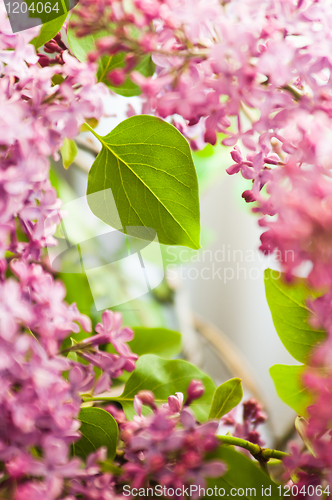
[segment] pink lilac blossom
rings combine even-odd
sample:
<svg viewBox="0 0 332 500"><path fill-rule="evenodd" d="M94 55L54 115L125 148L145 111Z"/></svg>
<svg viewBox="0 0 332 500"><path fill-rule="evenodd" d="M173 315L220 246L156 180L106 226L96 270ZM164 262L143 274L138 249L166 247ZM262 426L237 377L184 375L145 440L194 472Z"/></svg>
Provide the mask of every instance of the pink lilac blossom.
<svg viewBox="0 0 332 500"><path fill-rule="evenodd" d="M155 403L154 396L150 391L141 391L135 396L134 407L137 413L132 421L127 421L123 412L112 405L105 407L114 417L117 421L120 429L120 437L124 444L124 458L128 461L123 465L124 472L119 479L120 483L130 483L132 487L139 488L152 484L160 484L169 488L185 488L192 484L206 488L206 478L220 477L226 470L226 466L222 461L213 459L206 459L206 455L216 449L220 445L215 435L218 427L218 421L213 421L203 424L198 424L189 406L191 402L200 397L204 388L200 381L192 381L188 389L188 404L183 405L183 393L178 393L174 396L169 396L168 403L158 408ZM153 411L152 415L146 417L142 415L142 405L148 405ZM183 497L175 494L174 499Z"/></svg>
<svg viewBox="0 0 332 500"><path fill-rule="evenodd" d="M61 203L49 181L49 156L56 157L64 139L74 137L85 119L90 117L99 118L102 111L100 95L102 88L96 84L94 65L81 63L74 59L62 45L61 59L54 59L49 67L40 64L34 48L29 42L39 31L35 29L13 35L2 6L0 12L0 95L2 112L0 119L0 230L1 238L0 271L0 460L3 464L4 475L1 479L1 493L16 500L41 498L51 500L61 497L65 483L71 499L80 495L78 481L85 481L86 498L95 498L95 491L107 484L108 476L101 474L99 466L90 464L94 457L89 457L85 465L80 459L70 457L70 445L80 438L78 415L81 403L80 392L88 391L108 390L111 380L127 369L134 370L136 357L124 343L133 336L132 330L122 328L119 313L104 312L103 321L96 329L105 329L108 342L113 342L122 352L115 354L105 354L104 359L109 361L102 376L97 380L91 363L88 367L61 355L60 351L63 340L81 329L91 332L91 320L79 312L75 304L67 305L64 301L66 293L64 286L35 261L40 260L42 247L54 244L53 234L60 219ZM106 338L100 338L100 330L83 348L96 350ZM104 499L117 498L110 487ZM54 76L60 76L56 85L53 81ZM68 486L75 477L77 483ZM63 375L68 371L68 381Z"/></svg>
<svg viewBox="0 0 332 500"><path fill-rule="evenodd" d="M96 84L94 65L81 63L64 51L61 55L63 64L57 64L47 67L40 67L33 45L27 43L37 34L35 29L13 35L2 6L0 16L0 64L2 76L0 80L0 98L1 102L0 133L0 187L1 269L2 274L6 268L5 254L7 250L28 260L39 260L41 248L54 244L53 234L60 219L60 211L61 203L52 187L48 178L50 156L58 157L58 151L64 139L75 137L86 118L93 117L99 118L102 111L100 95L102 87ZM55 85L53 81L53 76L59 76L61 82Z"/></svg>
<svg viewBox="0 0 332 500"><path fill-rule="evenodd" d="M111 378L118 376L128 367L132 370L136 359L124 342L133 335L130 329L122 329L119 314L105 311L103 315L104 327L106 323L109 344L114 338L116 345L121 347L122 353L116 354L104 353L109 362L105 363L103 376L96 380L93 368L97 363L86 366L58 354L63 338L80 331L77 322L90 331L91 327L89 319L79 313L75 305L69 306L63 301L64 289L62 284L57 282L37 264L28 265L22 261L12 261L11 267L20 280L10 278L0 284L1 308L0 335L0 461L4 462L9 485L17 483L17 498L21 498L30 491L48 491L48 499L58 498L65 481L74 478L91 483L91 489L98 474L84 471L82 460L69 458L69 446L80 437L78 414L80 410L82 392L101 392L109 389ZM85 341L80 351L74 343L77 352L82 358L85 348L97 349L98 345L106 340L99 333ZM33 480L29 483L24 480L27 476L44 479L39 483ZM64 371L69 371L68 382L63 376ZM99 323L98 329L103 328Z"/></svg>

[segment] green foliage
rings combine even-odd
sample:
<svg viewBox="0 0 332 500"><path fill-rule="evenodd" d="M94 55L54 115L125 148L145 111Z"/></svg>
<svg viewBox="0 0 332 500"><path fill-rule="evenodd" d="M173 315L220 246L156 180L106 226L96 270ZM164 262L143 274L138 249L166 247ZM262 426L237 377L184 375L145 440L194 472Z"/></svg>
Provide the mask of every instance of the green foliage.
<svg viewBox="0 0 332 500"><path fill-rule="evenodd" d="M93 298L87 278L85 274L73 273L60 273L59 277L64 283L66 287L67 292L66 297L66 301L70 304L74 302L76 303L80 312L89 316L91 316L91 309L94 302ZM77 340L76 334L75 336ZM77 339L81 340L81 338Z"/></svg>
<svg viewBox="0 0 332 500"><path fill-rule="evenodd" d="M78 152L77 147L75 141L67 138L65 138L63 144L63 145L60 150L62 158L64 168L68 170L69 167L74 161L76 157Z"/></svg>
<svg viewBox="0 0 332 500"><path fill-rule="evenodd" d="M181 350L181 334L175 331L164 328L156 328L134 327L133 328L135 335L132 341L128 342L128 344L133 352L141 356L145 354L154 354L166 359L172 358L179 354ZM110 343L106 350L109 352L116 352Z"/></svg>
<svg viewBox="0 0 332 500"><path fill-rule="evenodd" d="M252 499L259 500L267 497L272 500L276 500L280 498L278 493L277 485L259 468L257 464L248 458L243 454L238 452L227 446L220 446L217 451L211 454L210 458L219 459L223 460L227 464L228 470L222 477L215 479L208 479L208 488L225 488L225 497L230 497L236 499ZM213 498L217 498L218 495L213 497L209 496L204 497L204 499ZM239 494L232 496L237 489ZM232 488L236 488L231 492L231 490ZM262 493L262 487L265 493ZM245 491L239 490L241 488ZM255 494L253 489L255 489Z"/></svg>
<svg viewBox="0 0 332 500"><path fill-rule="evenodd" d="M56 18L42 25L39 35L33 39L29 42L34 45L37 50L46 43L55 37L60 31L67 17L67 12L59 17Z"/></svg>
<svg viewBox="0 0 332 500"><path fill-rule="evenodd" d="M69 21L67 32L67 36L70 49L74 56L81 62L87 61L87 57L88 53L93 51L95 47L95 41L99 38L107 34L104 32L100 32L95 35L88 35L84 37L76 37L74 31L71 27L71 20L74 14L72 14Z"/></svg>
<svg viewBox="0 0 332 500"><path fill-rule="evenodd" d="M137 96L141 94L141 91L139 87L131 81L128 76L122 85L116 86L112 85L108 77L109 72L113 70L123 68L125 64L125 53L118 53L112 56L105 55L100 60L98 64L97 79L109 87L113 91L118 94L126 97ZM79 38L75 36L75 33L69 22L69 26L67 32L68 40L72 53L82 62L87 60L87 55L95 49L96 40L101 37L106 35L110 35L110 33L100 32L94 35L90 35ZM155 65L152 61L151 57L149 55L142 57L135 68L135 70L146 76L152 76L155 70Z"/></svg>
<svg viewBox="0 0 332 500"><path fill-rule="evenodd" d="M301 376L305 368L303 365L299 366L293 366L277 364L271 367L269 371L275 385L278 396L289 406L294 409L296 413L302 416L307 416L306 408L311 404L311 397L307 390L303 386L301 382Z"/></svg>
<svg viewBox="0 0 332 500"><path fill-rule="evenodd" d="M125 54L119 53L113 56L104 56L99 63L97 75L98 81L103 83L109 87L113 91L118 94L126 97L137 96L141 94L141 89L127 77L123 84L116 86L112 85L108 77L110 71L124 67L125 61ZM155 65L149 55L145 55L136 66L135 70L141 73L145 77L153 75L155 69Z"/></svg>
<svg viewBox="0 0 332 500"><path fill-rule="evenodd" d="M79 414L79 419L81 422L80 432L82 436L79 441L73 444L73 450L74 454L84 458L89 454L97 450L102 446L106 446L107 448L109 459L114 459L118 440L118 427L113 417L106 411L100 408L90 407L86 408L82 408Z"/></svg>
<svg viewBox="0 0 332 500"><path fill-rule="evenodd" d="M216 390L214 394L210 411L209 418L212 419L219 419L231 410L242 401L243 393L241 379L237 378L232 378L219 386Z"/></svg>
<svg viewBox="0 0 332 500"><path fill-rule="evenodd" d="M206 421L208 418L210 405L215 388L215 384L209 377L194 366L187 362L182 360L166 360L150 354L140 357L136 364L136 368L126 383L125 388L121 396L114 398L121 404L128 419L132 419L134 415L133 401L136 394L140 391L145 390L149 390L153 392L155 396L157 404L167 403L169 395L173 395L177 392L182 392L186 398L187 389L192 379L197 379L202 381L205 388L205 392L203 396L190 405L198 421ZM144 408L147 414L149 410Z"/></svg>
<svg viewBox="0 0 332 500"><path fill-rule="evenodd" d="M156 231L160 243L186 246L196 249L200 247L200 232L198 186L196 173L188 143L175 127L155 117L145 115L134 116L122 122L106 136L102 137L95 134L102 144L102 149L89 172L87 195L111 188L118 213L111 210L105 195L101 195L97 203L90 207L94 214L108 224L120 230L129 226L146 227L147 236L135 235L141 238L148 239L153 237L149 227ZM118 217L120 217L122 228L118 227Z"/></svg>
<svg viewBox="0 0 332 500"><path fill-rule="evenodd" d="M283 278L275 279L274 272L268 268L265 272L265 286L267 301L271 312L274 325L281 341L292 356L297 360L304 363L308 363L308 356L312 347L319 342L323 341L326 334L322 331L313 330L308 324L309 309L306 303L308 298L317 296L317 294L308 288L306 284L306 280L298 278L291 284L287 284Z"/></svg>

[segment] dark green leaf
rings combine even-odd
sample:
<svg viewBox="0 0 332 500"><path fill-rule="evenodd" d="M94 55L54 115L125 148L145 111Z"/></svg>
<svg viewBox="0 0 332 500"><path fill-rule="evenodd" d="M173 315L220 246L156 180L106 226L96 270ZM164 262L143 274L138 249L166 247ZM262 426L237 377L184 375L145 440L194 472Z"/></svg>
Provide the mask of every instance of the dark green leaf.
<svg viewBox="0 0 332 500"><path fill-rule="evenodd" d="M72 139L65 138L63 144L63 145L60 150L64 167L68 169L75 159L78 151L77 148L75 141L71 140Z"/></svg>
<svg viewBox="0 0 332 500"><path fill-rule="evenodd" d="M216 390L214 394L209 416L210 419L219 419L228 412L241 402L243 396L243 392L242 388L241 379L237 378L233 378L220 385Z"/></svg>
<svg viewBox="0 0 332 500"><path fill-rule="evenodd" d="M267 498L274 500L280 500L277 484L272 481L258 466L255 462L251 460L244 455L226 446L220 446L217 451L210 456L211 459L221 459L227 464L228 470L222 477L215 479L208 479L208 483L207 487L212 489L217 488L217 494L211 497L207 495L204 499L213 498L217 498L222 496L237 499L242 499L255 500ZM219 488L224 488L225 493L222 491L218 494Z"/></svg>
<svg viewBox="0 0 332 500"><path fill-rule="evenodd" d="M60 31L67 17L67 13L61 16L54 19L42 25L40 32L38 36L31 40L31 42L35 47L37 49L41 47L46 43L55 37Z"/></svg>
<svg viewBox="0 0 332 500"><path fill-rule="evenodd" d="M271 312L274 325L281 341L292 356L297 360L304 363L308 362L308 356L312 347L319 342L323 341L326 334L322 331L313 330L308 323L309 309L306 303L308 298L317 296L317 294L308 288L306 284L306 280L298 278L293 283L287 284L283 278L276 279L277 272L267 269L265 272L265 286L267 301Z"/></svg>
<svg viewBox="0 0 332 500"><path fill-rule="evenodd" d="M181 350L181 334L175 331L162 328L133 327L135 335L133 340L128 343L132 351L140 356L147 354L154 354L164 358L169 359L179 354ZM116 352L111 344L107 348L107 352Z"/></svg>
<svg viewBox="0 0 332 500"><path fill-rule="evenodd" d="M301 382L301 376L305 368L303 365L299 366L293 366L277 364L271 367L269 371L275 385L278 396L288 405L295 410L295 412L302 416L306 416L306 408L311 404L311 397L308 391L303 386Z"/></svg>
<svg viewBox="0 0 332 500"><path fill-rule="evenodd" d="M205 389L204 395L199 399L193 402L190 406L194 413L198 421L206 421L208 418L210 405L215 388L215 384L209 377L194 366L187 362L182 360L166 360L153 355L143 355L137 362L135 370L127 381L123 394L119 397L115 399L120 402L128 419L132 419L134 415L133 401L136 394L140 391L145 390L149 390L153 392L155 396L157 404L167 403L169 395L173 395L177 392L182 392L186 399L187 389L192 379L197 379L203 382Z"/></svg>
<svg viewBox="0 0 332 500"><path fill-rule="evenodd" d="M87 455L97 450L102 446L106 446L108 451L108 458L112 459L115 457L118 438L118 427L113 417L106 411L102 409L93 407L86 408L82 408L79 414L79 419L81 422L80 432L82 436L79 441L73 444L73 453L83 458L87 458Z"/></svg>
<svg viewBox="0 0 332 500"><path fill-rule="evenodd" d="M87 195L111 189L113 194L118 213L109 215L109 204L102 193L97 206L89 206L95 215L111 226L118 228L118 214L123 228L138 226L150 228L156 231L160 243L186 246L196 249L200 246L200 232L198 186L196 173L188 143L175 127L155 117L144 115L129 118L121 123L107 136L101 137L96 135L102 144L102 149L89 172ZM150 238L140 236L144 239Z"/></svg>

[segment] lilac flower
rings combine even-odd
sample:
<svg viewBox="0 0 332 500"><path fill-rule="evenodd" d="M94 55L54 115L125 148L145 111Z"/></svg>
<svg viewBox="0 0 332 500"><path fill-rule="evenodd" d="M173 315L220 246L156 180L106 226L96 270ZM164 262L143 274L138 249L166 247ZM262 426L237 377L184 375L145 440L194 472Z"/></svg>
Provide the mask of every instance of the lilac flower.
<svg viewBox="0 0 332 500"><path fill-rule="evenodd" d="M232 435L251 442L260 446L264 445L257 428L266 421L267 417L260 404L253 398L251 398L232 410L220 419L221 426L219 430L222 434L224 431L229 432L230 428L233 428ZM240 451L246 453L242 448Z"/></svg>
<svg viewBox="0 0 332 500"><path fill-rule="evenodd" d="M121 480L128 481L136 488L142 487L152 481L170 488L179 488L193 484L205 487L207 477L220 477L226 470L225 464L218 460L206 460L206 455L217 448L219 444L215 435L218 427L218 422L212 421L202 425L197 423L189 407L181 408L184 395L170 396L167 405L157 408L154 403L154 399L151 394L144 391L135 397L135 408L139 415L132 421L124 421L121 414L119 421L121 437L124 443L125 457L127 462L124 466L124 474ZM148 404L154 410L151 416L143 417L141 411L141 404ZM193 391L198 395L197 387L200 386L199 394L203 393L201 382L192 381L187 392ZM117 417L117 411L111 410Z"/></svg>

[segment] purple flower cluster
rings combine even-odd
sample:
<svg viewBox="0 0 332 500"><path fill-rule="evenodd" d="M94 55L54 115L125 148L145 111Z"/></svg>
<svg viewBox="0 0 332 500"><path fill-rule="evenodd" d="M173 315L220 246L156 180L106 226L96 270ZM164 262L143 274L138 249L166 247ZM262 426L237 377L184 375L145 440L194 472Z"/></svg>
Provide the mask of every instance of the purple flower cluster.
<svg viewBox="0 0 332 500"><path fill-rule="evenodd" d="M103 323L96 328L107 330L107 342L113 342L121 353L108 355L109 361L105 360L104 379L97 381L92 366L86 366L60 355L61 345L65 338L80 331L81 326L87 332L91 331L91 320L80 313L75 304L67 305L64 301L66 293L63 284L57 281L36 261L40 260L42 247L55 243L52 236L59 221L61 203L49 181L49 155L56 157L64 139L74 137L85 118L101 116L100 88L96 84L94 65L80 63L66 52L61 53L62 61L57 61L50 67L40 67L33 45L28 42L39 33L37 28L13 35L3 7L0 8L0 97L1 101L0 134L0 377L0 459L2 463L1 488L3 495L16 500L55 499L61 496L65 482L75 477L88 477L91 482L100 472L98 468L85 467L81 460L69 456L70 445L80 437L78 415L81 403L80 392L84 390L108 389L111 377L116 377L124 370L132 370L136 358L124 344L134 334L127 329L121 329L120 317L109 312L104 312ZM95 335L90 340L96 351L103 339ZM68 381L64 376L64 372L69 372Z"/></svg>
<svg viewBox="0 0 332 500"><path fill-rule="evenodd" d="M4 462L9 490L16 481L18 485L16 499L29 498L47 491L47 499L56 499L62 491L65 479L89 475L84 480L92 481L99 472L83 471L83 465L78 458L69 459L69 446L80 437L78 415L81 403L80 393L90 391L101 392L109 389L111 378L118 377L124 370L133 371L136 357L124 342L132 338L133 332L127 328L122 329L119 314L104 311L103 322L97 325L97 331L104 330L105 334L98 333L80 344L74 344L75 352L83 358L88 357L92 363L85 365L60 355L59 350L62 340L70 334L79 331L77 320L88 332L91 328L89 319L79 313L75 305L69 306L63 301L65 293L63 285L56 281L37 264L28 265L22 261L12 261L11 268L20 281L11 278L0 284L1 307L0 336L0 461ZM111 343L121 352L114 354L98 351L98 345L106 342ZM92 366L100 366L104 372L97 381ZM27 476L43 478L43 482L26 481ZM69 371L69 381L63 377L64 371Z"/></svg>
<svg viewBox="0 0 332 500"><path fill-rule="evenodd" d="M189 407L190 403L201 396L204 389L200 381L193 380L188 388L188 400L183 405L183 394L179 393L168 398L168 403L157 408L152 392L142 391L135 396L134 407L138 415L134 417L133 421L127 421L123 412L112 406L106 408L118 422L120 430L120 437L124 444L124 458L128 461L123 465L124 472L118 481L131 484L133 488L141 488L153 484L163 485L168 489L181 489L189 485L206 486L206 478L220 477L226 470L226 466L222 461L214 459L207 459L206 456L217 448L219 444L215 435L218 427L218 421L210 421L204 424L197 423L192 412ZM152 415L142 416L142 408L144 404L152 409ZM173 498L182 498L180 495Z"/></svg>
<svg viewBox="0 0 332 500"><path fill-rule="evenodd" d="M93 65L80 63L66 52L62 53L63 64L55 64L51 67L40 67L33 45L27 43L39 32L34 29L13 35L3 5L0 11L0 97L1 103L0 132L0 272L4 273L7 264L5 254L9 251L28 260L39 260L41 248L54 244L53 235L57 224L60 220L60 211L61 203L51 185L48 177L50 156L58 157L58 151L65 138L74 138L87 117L99 118L102 111L100 92L101 88L96 84Z"/></svg>

